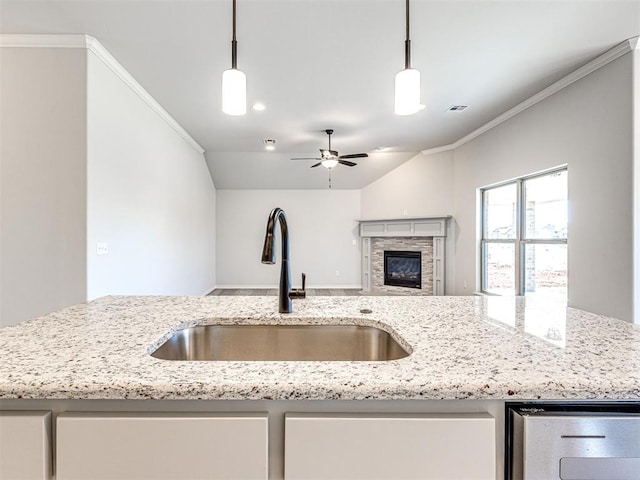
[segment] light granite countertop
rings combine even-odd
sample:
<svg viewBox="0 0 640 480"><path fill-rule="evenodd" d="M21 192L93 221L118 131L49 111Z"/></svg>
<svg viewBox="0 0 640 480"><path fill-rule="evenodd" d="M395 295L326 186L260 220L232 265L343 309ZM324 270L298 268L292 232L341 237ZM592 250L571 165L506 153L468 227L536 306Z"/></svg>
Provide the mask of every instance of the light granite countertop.
<svg viewBox="0 0 640 480"><path fill-rule="evenodd" d="M314 297L294 301L294 314L277 314L277 297L121 297L113 296L74 306L15 326L0 329L0 398L62 399L330 399L640 399L640 328L628 323L531 298L477 297ZM389 332L412 353L404 359L382 362L190 362L159 360L148 355L174 331L191 325L218 323L351 323L376 326ZM364 307L373 310L370 314L359 313Z"/></svg>

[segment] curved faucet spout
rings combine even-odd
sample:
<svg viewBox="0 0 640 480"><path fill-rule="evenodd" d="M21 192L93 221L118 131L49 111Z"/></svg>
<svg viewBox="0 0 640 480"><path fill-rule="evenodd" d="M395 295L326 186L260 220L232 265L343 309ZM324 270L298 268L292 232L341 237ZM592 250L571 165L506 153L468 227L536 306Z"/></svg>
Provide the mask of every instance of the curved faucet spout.
<svg viewBox="0 0 640 480"><path fill-rule="evenodd" d="M275 252L274 247L275 225L277 220L280 226L282 247L281 270L279 286L279 313L292 313L292 302L289 295L291 288L289 260L289 241L288 230L285 212L281 208L277 207L271 211L268 219L261 261L266 264L275 264Z"/></svg>

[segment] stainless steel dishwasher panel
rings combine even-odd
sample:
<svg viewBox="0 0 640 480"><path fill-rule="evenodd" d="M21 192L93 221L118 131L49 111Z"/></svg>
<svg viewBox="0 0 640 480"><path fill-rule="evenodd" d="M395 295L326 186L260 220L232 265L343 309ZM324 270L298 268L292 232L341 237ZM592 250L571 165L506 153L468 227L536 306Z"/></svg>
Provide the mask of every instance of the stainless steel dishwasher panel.
<svg viewBox="0 0 640 480"><path fill-rule="evenodd" d="M640 480L640 417L636 414L615 413L555 412L521 412L511 411L513 426L512 453L512 480L550 480L554 479L571 480Z"/></svg>

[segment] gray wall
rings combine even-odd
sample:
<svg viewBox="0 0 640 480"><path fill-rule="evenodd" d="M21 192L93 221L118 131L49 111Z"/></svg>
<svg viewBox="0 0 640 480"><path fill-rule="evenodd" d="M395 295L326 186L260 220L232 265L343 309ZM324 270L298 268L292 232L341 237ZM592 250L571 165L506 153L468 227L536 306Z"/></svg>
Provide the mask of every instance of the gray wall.
<svg viewBox="0 0 640 480"><path fill-rule="evenodd" d="M308 287L357 287L361 286L360 263L360 246L356 220L361 217L360 190L217 190L217 287L277 287L280 269L280 235L278 230L276 242L277 262L276 266L260 264L260 259L268 216L272 208L281 206L286 212L290 234L291 271L294 286L299 286L301 272L307 273Z"/></svg>
<svg viewBox="0 0 640 480"><path fill-rule="evenodd" d="M419 154L394 170L361 190L362 200L362 219L389 219L409 217L454 215L454 151L447 151L430 155ZM445 250L445 267L446 271L445 294L452 294L454 286L455 222L455 217L449 222ZM468 288L465 293L470 294L472 289Z"/></svg>
<svg viewBox="0 0 640 480"><path fill-rule="evenodd" d="M453 151L448 151L428 156L420 154L378 180L370 184L362 189L362 217L368 219L390 219L394 218L428 216L440 216L452 214L454 208L453 181Z"/></svg>
<svg viewBox="0 0 640 480"><path fill-rule="evenodd" d="M459 230L456 251L455 293L463 293L463 281L477 284L478 246L476 236L477 203L476 188L564 164L568 164L569 210L568 240L569 304L574 307L627 320L632 320L632 200L633 196L632 173L632 54L627 54L455 150L455 216Z"/></svg>
<svg viewBox="0 0 640 480"><path fill-rule="evenodd" d="M10 325L102 295L113 294L203 294L215 288L215 189L202 154L194 148L96 57L85 48L84 36L78 36L75 48L3 47L0 51L0 267L0 326ZM109 242L109 255L97 256L96 242Z"/></svg>
<svg viewBox="0 0 640 480"><path fill-rule="evenodd" d="M634 323L640 324L640 50L636 47L632 54L633 56L633 92L634 100L633 123L634 127L633 136L633 145L634 197L633 201L634 221L634 249L633 253L634 269L634 297L633 301L634 309Z"/></svg>
<svg viewBox="0 0 640 480"><path fill-rule="evenodd" d="M86 296L86 67L86 50L77 49L0 48L0 210L0 326L11 325L85 300Z"/></svg>
<svg viewBox="0 0 640 480"><path fill-rule="evenodd" d="M632 56L631 52L452 151L428 156L419 156L362 190L363 216L367 218L401 217L404 209L414 201L411 214L454 214L453 245L447 247L450 253L454 251L454 262L448 261L447 294L467 295L479 288L478 199L478 188L566 164L569 172L569 222L568 235L569 257L569 302L571 306L632 321L633 273L633 126L632 117L633 93Z"/></svg>

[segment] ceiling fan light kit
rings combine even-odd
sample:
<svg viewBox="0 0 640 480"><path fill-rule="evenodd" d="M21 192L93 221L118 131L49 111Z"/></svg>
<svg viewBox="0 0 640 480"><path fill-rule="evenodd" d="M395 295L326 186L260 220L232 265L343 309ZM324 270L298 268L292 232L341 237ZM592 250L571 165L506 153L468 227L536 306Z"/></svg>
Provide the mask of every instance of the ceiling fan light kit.
<svg viewBox="0 0 640 480"><path fill-rule="evenodd" d="M339 163L338 159L326 159L328 160L324 160L321 162L322 166L328 169L331 169L335 167Z"/></svg>
<svg viewBox="0 0 640 480"><path fill-rule="evenodd" d="M314 168L321 165L330 171L339 164L351 167L356 166L357 164L346 159L361 158L369 157L367 153L362 153L343 155L339 155L338 151L331 149L331 136L334 132L331 128L324 131L328 136L328 140L329 144L328 149L319 149L321 155L319 158L313 157L292 158L291 160L315 160L319 161L309 168Z"/></svg>
<svg viewBox="0 0 640 480"><path fill-rule="evenodd" d="M409 0L406 0L406 28L405 51L405 69L395 75L395 114L400 115L410 115L419 111L422 107L420 100L420 73L418 70L411 68L410 18L409 5Z"/></svg>
<svg viewBox="0 0 640 480"><path fill-rule="evenodd" d="M246 114L246 77L245 73L237 69L237 51L236 28L236 0L232 1L233 8L232 19L233 24L232 31L232 68L223 72L222 81L222 110L225 114L237 116Z"/></svg>

